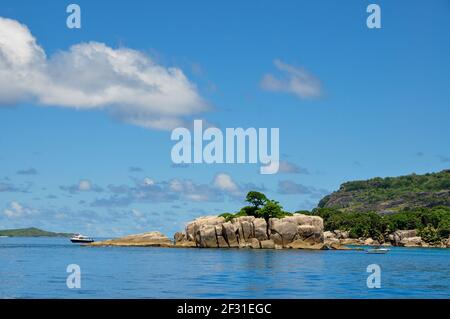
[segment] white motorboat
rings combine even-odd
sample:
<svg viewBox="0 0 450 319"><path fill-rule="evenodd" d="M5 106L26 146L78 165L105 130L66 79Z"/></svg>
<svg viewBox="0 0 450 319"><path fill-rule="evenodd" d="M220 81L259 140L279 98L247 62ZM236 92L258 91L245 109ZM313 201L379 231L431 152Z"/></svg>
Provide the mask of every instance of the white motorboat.
<svg viewBox="0 0 450 319"><path fill-rule="evenodd" d="M385 254L389 252L389 249L385 248L370 248L366 250L366 253L373 254Z"/></svg>
<svg viewBox="0 0 450 319"><path fill-rule="evenodd" d="M80 234L77 234L70 238L70 241L73 243L91 243L95 241L91 238Z"/></svg>

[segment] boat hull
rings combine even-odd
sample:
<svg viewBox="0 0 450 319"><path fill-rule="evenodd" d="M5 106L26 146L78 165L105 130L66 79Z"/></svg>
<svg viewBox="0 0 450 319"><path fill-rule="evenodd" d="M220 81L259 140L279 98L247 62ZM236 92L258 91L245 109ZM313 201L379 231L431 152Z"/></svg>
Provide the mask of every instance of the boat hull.
<svg viewBox="0 0 450 319"><path fill-rule="evenodd" d="M69 240L73 243L91 243L95 241L91 239L90 239L71 239Z"/></svg>
<svg viewBox="0 0 450 319"><path fill-rule="evenodd" d="M370 250L370 249L366 251L369 254L384 254L388 253L389 250L375 250L377 249Z"/></svg>

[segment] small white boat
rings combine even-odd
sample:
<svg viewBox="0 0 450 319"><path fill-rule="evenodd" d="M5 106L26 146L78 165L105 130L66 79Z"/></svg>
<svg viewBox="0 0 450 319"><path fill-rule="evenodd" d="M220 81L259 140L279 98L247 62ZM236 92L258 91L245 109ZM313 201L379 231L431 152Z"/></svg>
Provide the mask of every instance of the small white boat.
<svg viewBox="0 0 450 319"><path fill-rule="evenodd" d="M91 243L95 241L91 238L80 234L77 234L70 238L70 241L73 243Z"/></svg>
<svg viewBox="0 0 450 319"><path fill-rule="evenodd" d="M366 253L373 254L385 254L389 252L389 249L385 248L370 248L366 250Z"/></svg>

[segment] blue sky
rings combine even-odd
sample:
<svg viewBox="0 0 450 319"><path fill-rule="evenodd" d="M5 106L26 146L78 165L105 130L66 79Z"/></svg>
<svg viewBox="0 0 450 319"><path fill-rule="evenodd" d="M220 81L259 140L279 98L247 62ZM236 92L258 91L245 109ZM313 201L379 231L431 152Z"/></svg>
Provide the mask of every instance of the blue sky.
<svg viewBox="0 0 450 319"><path fill-rule="evenodd" d="M368 1L141 1L78 1L82 14L82 29L67 29L65 2L47 1L39 4L5 0L0 5L0 16L24 25L47 57L33 63L33 70L42 61L48 62L54 86L72 84L81 91L102 94L104 90L93 87L85 67L67 66L77 57L71 46L95 42L104 45L98 50L133 50L146 57L165 72L169 87L180 84L183 92L162 97L161 104L177 111L176 121L185 111L187 123L196 117L221 128L231 127L280 128L280 150L283 169L276 175L261 175L256 164L230 164L174 166L169 155L174 142L170 140L170 131L153 124L141 126L138 97L154 98L144 92L122 99L112 108L106 103L87 109L88 102L70 103L67 96L49 96L54 87L36 84L35 90L20 87L16 68L0 69L0 156L0 228L36 226L55 231L78 231L97 236L112 236L158 229L170 235L194 217L236 210L243 205L241 197L249 189L262 189L269 197L279 200L287 210L310 209L327 193L337 189L341 183L349 180L438 171L450 166L450 109L450 5L448 1L377 1L382 11L382 29L367 29L366 22ZM289 82L299 75L314 94L289 89ZM167 114L156 110L161 105L153 102L151 115L145 114L145 121ZM0 31L0 38L18 30L15 25ZM170 67L183 73L185 82L170 73ZM100 62L88 60L95 71ZM105 83L123 80L105 77ZM274 82L263 84L268 75ZM110 71L102 69L99 78Z"/></svg>

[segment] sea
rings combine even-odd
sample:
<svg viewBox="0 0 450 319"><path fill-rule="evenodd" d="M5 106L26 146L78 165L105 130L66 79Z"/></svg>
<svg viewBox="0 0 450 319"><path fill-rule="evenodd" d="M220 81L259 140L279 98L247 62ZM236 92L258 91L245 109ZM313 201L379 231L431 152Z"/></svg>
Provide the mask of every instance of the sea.
<svg viewBox="0 0 450 319"><path fill-rule="evenodd" d="M450 298L450 249L428 248L393 248L386 254L368 254L364 251L353 250L349 251L265 250L239 249L206 249L138 247L90 247L73 244L66 238L0 238L0 298L208 298L363 298Z"/></svg>

